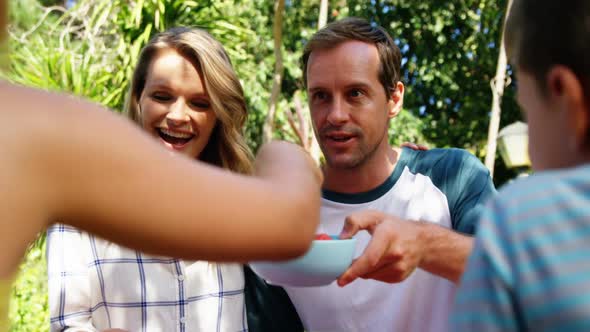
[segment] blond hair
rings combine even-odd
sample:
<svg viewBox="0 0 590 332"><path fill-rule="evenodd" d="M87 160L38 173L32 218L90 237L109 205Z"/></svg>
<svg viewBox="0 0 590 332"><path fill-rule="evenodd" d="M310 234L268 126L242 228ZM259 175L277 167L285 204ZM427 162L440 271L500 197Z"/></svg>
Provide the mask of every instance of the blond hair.
<svg viewBox="0 0 590 332"><path fill-rule="evenodd" d="M217 123L210 138L199 159L208 163L241 173L251 173L253 168L253 159L242 132L247 116L247 108L242 87L234 70L230 60L222 45L203 29L179 27L170 29L153 37L141 51L133 76L126 104L127 115L136 123L140 123L139 100L144 89L149 68L152 61L159 51L166 49L172 49L188 59L193 63L203 78L205 86L211 102L211 106L217 118Z"/></svg>

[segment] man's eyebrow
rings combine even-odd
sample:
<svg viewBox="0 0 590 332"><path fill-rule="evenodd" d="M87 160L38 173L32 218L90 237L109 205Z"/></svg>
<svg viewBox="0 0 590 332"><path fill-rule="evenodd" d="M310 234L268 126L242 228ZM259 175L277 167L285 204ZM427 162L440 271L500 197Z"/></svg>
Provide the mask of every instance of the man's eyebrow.
<svg viewBox="0 0 590 332"><path fill-rule="evenodd" d="M325 88L321 86L313 86L308 88L308 92L315 92L323 90L325 90Z"/></svg>
<svg viewBox="0 0 590 332"><path fill-rule="evenodd" d="M343 88L347 89L356 88L361 88L368 89L372 86L368 83L363 81L356 81L358 82L353 82L348 84ZM309 86L308 89L309 92L315 92L319 90L325 90L326 88L322 85L315 85L313 86Z"/></svg>
<svg viewBox="0 0 590 332"><path fill-rule="evenodd" d="M355 83L351 83L345 86L346 89L359 88L369 89L370 88L370 84L363 82L353 82Z"/></svg>

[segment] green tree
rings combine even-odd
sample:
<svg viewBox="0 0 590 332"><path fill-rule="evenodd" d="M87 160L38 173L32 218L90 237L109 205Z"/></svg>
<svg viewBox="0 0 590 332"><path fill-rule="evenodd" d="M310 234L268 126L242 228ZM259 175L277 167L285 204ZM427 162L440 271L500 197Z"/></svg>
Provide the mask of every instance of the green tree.
<svg viewBox="0 0 590 332"><path fill-rule="evenodd" d="M417 1L406 0L372 1L348 0L340 10L340 16L357 16L364 17L387 28L402 49L403 59L402 64L403 80L406 85L405 108L421 124L417 126L428 142L437 147L465 147L480 158L484 157L492 96L490 82L495 73L499 50L500 34L506 1L485 0ZM522 118L514 99L514 87L510 85L503 96L501 126ZM496 184L502 183L513 175L500 161L496 165Z"/></svg>

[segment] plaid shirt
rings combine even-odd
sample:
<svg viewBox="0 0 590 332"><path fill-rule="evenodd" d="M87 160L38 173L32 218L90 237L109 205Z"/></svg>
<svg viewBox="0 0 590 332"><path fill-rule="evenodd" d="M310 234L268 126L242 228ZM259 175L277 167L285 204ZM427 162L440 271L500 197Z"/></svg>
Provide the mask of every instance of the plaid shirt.
<svg viewBox="0 0 590 332"><path fill-rule="evenodd" d="M202 261L191 262L169 258L151 256L116 245L67 226L57 225L48 229L47 246L50 319L52 331L99 331L109 328L122 328L132 332L143 331L247 331L247 321L244 302L244 278L242 265L236 264L219 264Z"/></svg>

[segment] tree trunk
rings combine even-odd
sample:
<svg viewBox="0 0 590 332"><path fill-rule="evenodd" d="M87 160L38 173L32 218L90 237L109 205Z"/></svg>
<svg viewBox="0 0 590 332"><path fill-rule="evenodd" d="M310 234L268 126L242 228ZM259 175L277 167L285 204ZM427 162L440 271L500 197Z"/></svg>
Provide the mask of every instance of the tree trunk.
<svg viewBox="0 0 590 332"><path fill-rule="evenodd" d="M274 127L274 120L281 89L281 84L283 73L282 46L282 28L283 14L285 2L284 0L276 0L274 8L274 15L273 30L274 44L275 68L273 78L273 82L269 104L269 108L263 128L263 142L268 142L272 140Z"/></svg>
<svg viewBox="0 0 590 332"><path fill-rule="evenodd" d="M317 139L314 133L310 133L311 141L309 145L309 150L310 154L315 161L319 164L321 153ZM328 10L328 0L321 0L320 7L320 13L318 21L318 30L322 28L327 24Z"/></svg>
<svg viewBox="0 0 590 332"><path fill-rule="evenodd" d="M318 30L320 29L327 24L328 8L328 0L321 0L320 5L320 10L318 24Z"/></svg>
<svg viewBox="0 0 590 332"><path fill-rule="evenodd" d="M503 39L504 37L504 29L501 34L500 47L500 52L497 65L496 75L491 82L493 98L489 128L488 133L487 151L486 152L485 164L493 178L495 160L497 145L497 137L499 129L501 109L501 99L503 95L505 84L505 80L507 61ZM512 4L512 0L509 0L507 5L506 14L504 20L504 27Z"/></svg>

